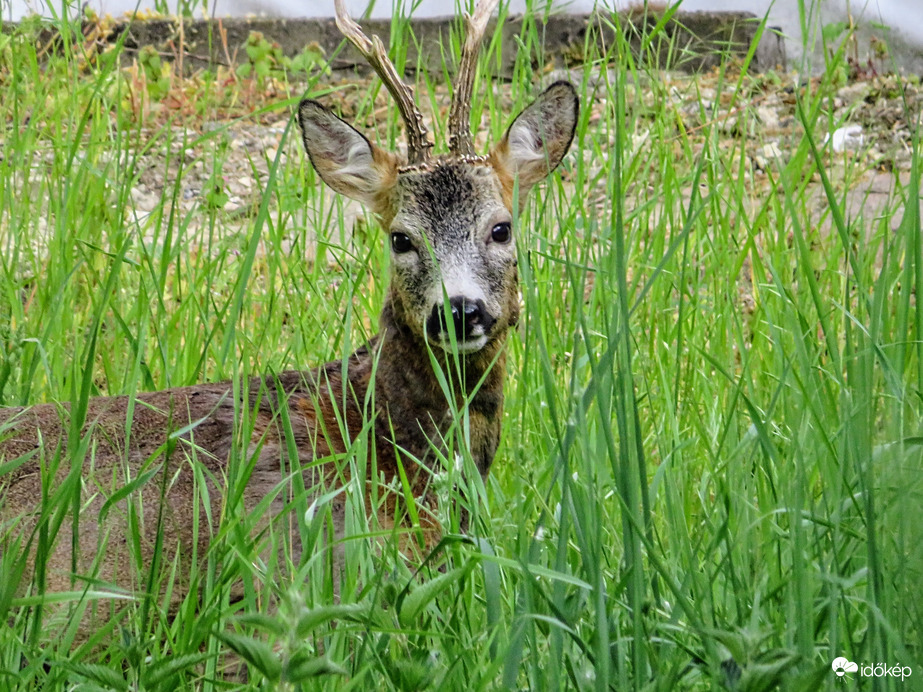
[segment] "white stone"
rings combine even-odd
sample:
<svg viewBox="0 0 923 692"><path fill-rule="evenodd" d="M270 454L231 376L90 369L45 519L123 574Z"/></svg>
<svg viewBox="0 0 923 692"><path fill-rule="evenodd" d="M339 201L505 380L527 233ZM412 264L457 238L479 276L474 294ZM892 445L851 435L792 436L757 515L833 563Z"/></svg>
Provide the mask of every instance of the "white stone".
<svg viewBox="0 0 923 692"><path fill-rule="evenodd" d="M839 128L826 138L825 141L831 141L834 152L839 153L846 151L856 151L864 146L866 139L864 135L862 126L857 124L848 124Z"/></svg>

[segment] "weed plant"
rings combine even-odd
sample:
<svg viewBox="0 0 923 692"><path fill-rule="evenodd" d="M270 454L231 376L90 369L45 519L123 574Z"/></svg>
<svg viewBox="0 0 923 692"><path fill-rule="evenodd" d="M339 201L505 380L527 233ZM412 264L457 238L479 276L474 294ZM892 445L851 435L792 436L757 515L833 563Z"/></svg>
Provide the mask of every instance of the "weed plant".
<svg viewBox="0 0 923 692"><path fill-rule="evenodd" d="M914 121L910 175L894 174L894 194L879 212L848 215L848 183L864 174L862 159L833 153L823 134L840 125L831 108L845 57L833 47L822 75L796 85L797 135L784 155L758 171L748 147L762 138L752 99L769 81L729 58L709 77L726 115L690 80L701 125L690 133L665 75L644 67L623 37L617 16L602 16L616 38L601 51L589 33L581 67L571 71L583 103L576 141L558 176L533 194L517 224L524 310L520 332L512 336L503 441L486 488L457 474L467 468L462 409L441 487L446 507L465 504L472 511L468 532L459 531L457 510L445 509L446 536L436 554L409 561L398 549L398 536L371 524L350 485L350 536L343 542L343 582L335 585L325 512L331 493L310 502L294 478L282 480L306 551L292 566L262 559L234 490L248 480L244 445L233 454L223 515L213 518L214 548L196 561L196 591L176 613L164 613L161 585L174 584L176 556L158 553L154 565L137 564L137 582L154 594L146 598L81 578L66 595L18 588L27 568L8 545L0 562L0 689L38 689L571 690L837 690L844 684L830 669L834 658L912 667L912 677L861 679L861 689L910 690L923 678L923 533L923 310L919 121ZM75 437L88 397L143 391L310 367L346 356L372 334L386 286L387 245L371 220L354 218L313 173L288 123L282 148L253 155L251 171L227 169L234 129L253 120L220 120L223 104L253 92L236 77L219 90L202 79L192 127L138 105L170 91L159 62L154 91L140 88L111 52L89 55L78 23L60 17L56 50L43 53L27 27L0 36L0 110L6 123L0 165L0 404L72 401ZM499 33L486 49L472 112L493 141L542 87L541 22L525 20L509 85L494 79L502 48ZM258 169L258 156L265 167L260 198L243 213L226 212L221 181ZM288 118L306 86L294 81L252 117ZM122 606L85 642L76 631L81 615L117 600ZM137 189L146 176L167 181L153 209L139 209ZM370 474L366 441L358 440L342 463L363 478ZM48 464L80 465L93 451L74 443ZM74 492L36 499L51 515L72 506ZM401 136L393 117L369 136L392 146ZM418 79L418 101L443 106L436 84ZM192 171L204 171L207 182L186 205ZM360 101L357 122L374 121L372 97ZM405 30L392 49L405 62L412 39ZM260 545L278 546L286 532L268 532ZM230 583L243 581L244 600L230 598ZM0 483L17 461L0 459ZM329 89L313 77L307 94Z"/></svg>

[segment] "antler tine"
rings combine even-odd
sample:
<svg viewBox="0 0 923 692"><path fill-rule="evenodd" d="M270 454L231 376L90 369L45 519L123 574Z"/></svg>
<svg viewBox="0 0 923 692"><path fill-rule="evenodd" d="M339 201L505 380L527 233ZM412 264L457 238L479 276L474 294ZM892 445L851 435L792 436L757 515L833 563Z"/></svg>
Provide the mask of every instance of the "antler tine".
<svg viewBox="0 0 923 692"><path fill-rule="evenodd" d="M335 0L336 23L339 30L362 54L378 75L394 99L405 124L408 147L408 162L412 165L425 162L429 156L429 150L433 145L428 139L428 132L423 120L422 114L415 104L412 88L403 82L388 55L384 45L378 37L373 35L371 40L363 33L359 25L349 16L344 0Z"/></svg>
<svg viewBox="0 0 923 692"><path fill-rule="evenodd" d="M470 109L478 55L490 17L500 0L479 0L472 16L465 12L466 35L459 64L449 117L449 150L459 156L471 156L475 154L472 136L470 130Z"/></svg>

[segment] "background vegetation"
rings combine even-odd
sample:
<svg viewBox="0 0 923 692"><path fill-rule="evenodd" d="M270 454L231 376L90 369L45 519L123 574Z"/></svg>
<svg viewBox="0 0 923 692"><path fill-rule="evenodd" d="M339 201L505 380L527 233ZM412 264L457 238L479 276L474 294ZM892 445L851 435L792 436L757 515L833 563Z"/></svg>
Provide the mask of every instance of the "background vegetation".
<svg viewBox="0 0 923 692"><path fill-rule="evenodd" d="M479 499L468 535L450 532L436 555L407 561L355 503L355 529L344 546L347 571L335 602L329 550L321 550L325 506L296 507L309 557L292 571L260 563L234 526L253 522L229 503L214 550L202 564L201 592L172 618L158 608L160 596L138 597L84 642L75 633L80 612L108 598L105 584L64 596L21 591L8 553L0 566L0 685L6 689L217 689L242 685L304 689L762 690L913 689L923 674L923 533L923 338L919 112L911 108L912 81L888 80L910 134L884 207L852 213L849 189L883 161L834 151L824 138L854 115L834 102L856 75L843 27L829 32L829 63L818 78L746 74L746 59L699 78L681 80L643 66L621 41L599 54L591 43L571 73L584 104L575 144L559 175L534 194L518 226L525 310L521 331L511 339L504 440L486 488L467 487ZM310 50L294 65L251 36L244 68L222 68L185 77L150 51L122 68L117 49L99 52L76 21L60 19L60 43L46 51L27 27L0 35L0 106L5 124L0 170L0 401L4 406L85 399L305 367L340 358L372 334L386 285L387 254L381 231L319 183L302 153L289 117L302 93L327 97L384 144L398 146L400 131L381 93L332 84ZM499 49L496 38L486 51L472 116L493 142L551 77L540 61L541 25L526 22L512 82L491 80ZM789 135L766 160L758 103L770 93L784 94L792 114ZM914 677L839 680L830 667L839 655L862 664L911 665ZM444 110L447 87L420 77L419 101ZM241 577L248 588L243 602L230 602L227 583ZM240 198L233 186L247 176L258 193ZM444 496L456 496L454 467L449 460ZM37 608L58 599L65 609Z"/></svg>

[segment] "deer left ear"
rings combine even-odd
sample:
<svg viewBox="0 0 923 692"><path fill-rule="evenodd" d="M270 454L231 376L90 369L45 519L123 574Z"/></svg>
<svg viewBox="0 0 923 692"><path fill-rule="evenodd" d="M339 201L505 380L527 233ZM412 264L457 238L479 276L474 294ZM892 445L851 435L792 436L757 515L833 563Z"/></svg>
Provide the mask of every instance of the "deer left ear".
<svg viewBox="0 0 923 692"><path fill-rule="evenodd" d="M351 126L314 100L303 100L299 107L298 118L302 133L304 146L316 171L328 186L339 193L363 203L374 212L380 213L386 193L396 181L398 158L393 154L377 147Z"/></svg>
<svg viewBox="0 0 923 692"><path fill-rule="evenodd" d="M492 152L492 156L514 176L518 178L521 192L523 197L533 185L545 178L558 166L570 147L575 131L579 113L579 100L575 89L569 82L559 81L547 88L535 101L519 114L510 126L503 139Z"/></svg>

